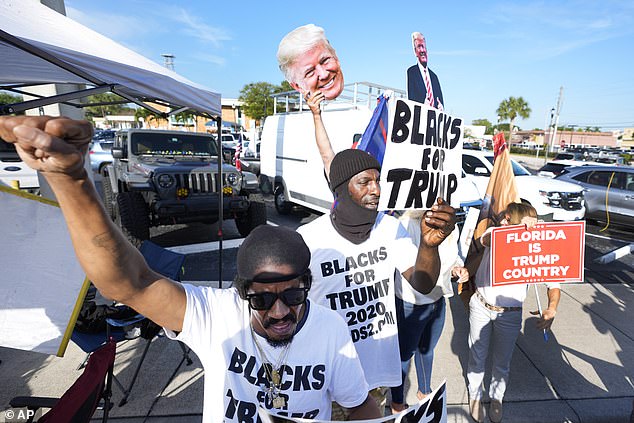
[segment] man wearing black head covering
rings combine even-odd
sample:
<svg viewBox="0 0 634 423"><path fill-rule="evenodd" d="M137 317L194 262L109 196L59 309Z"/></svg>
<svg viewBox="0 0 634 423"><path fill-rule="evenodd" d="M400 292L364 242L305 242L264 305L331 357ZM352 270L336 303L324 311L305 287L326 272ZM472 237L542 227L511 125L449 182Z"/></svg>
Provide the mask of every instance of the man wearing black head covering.
<svg viewBox="0 0 634 423"><path fill-rule="evenodd" d="M427 212L421 222L420 248L416 247L403 226L393 217L377 211L380 194L379 177L381 164L365 151L348 149L337 153L331 163L329 177L335 200L329 213L298 229L311 252L310 268L314 278L309 298L338 312L346 321L371 389L401 385L401 371L397 332L393 283L396 269L419 292L426 294L432 290L438 278L440 267L437 247L453 231L455 224L455 211L441 199Z"/></svg>
<svg viewBox="0 0 634 423"><path fill-rule="evenodd" d="M138 250L128 242L106 213L84 166L84 157L93 132L90 123L62 118L17 116L0 118L0 137L16 145L24 161L44 175L54 191L67 223L77 256L87 276L104 295L128 305L163 327L170 338L182 340L195 351L205 370L203 422L241 422L258 420L257 408L261 406L274 413L324 420L330 419L331 400L351 409L355 419L368 419L380 416L376 405L368 396L367 384L347 328L337 314L305 299L311 285L310 252L300 236L289 229L260 226L247 237L238 253L236 288L218 289L181 284L167 279L149 268Z"/></svg>

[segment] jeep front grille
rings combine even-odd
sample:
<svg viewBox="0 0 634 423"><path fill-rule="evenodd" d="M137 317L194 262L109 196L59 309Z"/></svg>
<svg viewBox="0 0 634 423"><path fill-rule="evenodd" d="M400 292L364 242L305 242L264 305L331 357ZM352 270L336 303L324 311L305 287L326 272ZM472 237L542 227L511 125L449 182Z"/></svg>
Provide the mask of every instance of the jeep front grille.
<svg viewBox="0 0 634 423"><path fill-rule="evenodd" d="M193 173L176 174L172 175L176 178L176 188L187 188L191 194L202 193L219 192L220 188L218 185L216 174L203 172L191 172ZM223 173L223 180L226 185L226 174Z"/></svg>

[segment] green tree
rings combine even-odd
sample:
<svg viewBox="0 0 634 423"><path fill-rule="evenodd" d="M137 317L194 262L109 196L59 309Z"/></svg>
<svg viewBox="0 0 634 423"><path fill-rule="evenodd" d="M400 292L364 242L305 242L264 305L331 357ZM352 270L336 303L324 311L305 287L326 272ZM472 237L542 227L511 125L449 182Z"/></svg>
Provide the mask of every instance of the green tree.
<svg viewBox="0 0 634 423"><path fill-rule="evenodd" d="M160 118L159 115L158 115L143 107L139 107L135 109L134 114L134 118L136 122L143 121L143 126L145 126L145 123L148 123L152 121L156 121Z"/></svg>
<svg viewBox="0 0 634 423"><path fill-rule="evenodd" d="M195 113L190 110L187 110L174 115L173 115L176 122L180 123L186 128L190 126L194 126L195 128L196 122L196 117Z"/></svg>
<svg viewBox="0 0 634 423"><path fill-rule="evenodd" d="M246 115L256 120L260 123L265 117L273 114L273 99L270 95L283 92L294 91L288 82L284 80L278 86L267 82L262 82L250 83L246 85L241 89L239 99L243 103L242 110Z"/></svg>
<svg viewBox="0 0 634 423"><path fill-rule="evenodd" d="M260 121L273 113L273 100L270 95L281 91L280 87L266 82L248 83L241 89L239 99L243 104L242 108L244 113L249 116L258 121Z"/></svg>
<svg viewBox="0 0 634 423"><path fill-rule="evenodd" d="M275 92L284 92L291 91L295 90L293 88L287 80L283 80L279 86L277 91Z"/></svg>
<svg viewBox="0 0 634 423"><path fill-rule="evenodd" d="M493 124L487 119L476 119L472 121L472 125L481 126L485 126L485 134L493 134Z"/></svg>
<svg viewBox="0 0 634 423"><path fill-rule="evenodd" d="M509 141L513 131L515 119L519 117L525 119L529 118L531 110L527 102L521 97L514 97L513 96L503 100L496 111L501 120L509 120Z"/></svg>
<svg viewBox="0 0 634 423"><path fill-rule="evenodd" d="M110 93L103 93L94 95L88 97L88 104L96 104L93 106L85 106L85 112L87 117L101 117L105 118L109 115L115 115L131 113L133 109L125 104L128 102L116 94Z"/></svg>
<svg viewBox="0 0 634 423"><path fill-rule="evenodd" d="M0 92L0 105L4 105L18 103L24 101L22 96L15 95L5 92ZM24 114L24 112L21 112L17 114Z"/></svg>

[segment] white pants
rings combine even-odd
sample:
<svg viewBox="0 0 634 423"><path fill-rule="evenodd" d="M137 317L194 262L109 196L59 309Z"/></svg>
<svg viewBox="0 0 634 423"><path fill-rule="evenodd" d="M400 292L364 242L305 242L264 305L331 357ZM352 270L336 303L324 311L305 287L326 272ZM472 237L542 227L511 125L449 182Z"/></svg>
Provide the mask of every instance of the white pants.
<svg viewBox="0 0 634 423"><path fill-rule="evenodd" d="M470 399L477 400L482 399L483 383L486 361L490 348L492 353L492 371L489 389L489 397L501 402L504 396L509 377L511 359L517 338L521 329L522 311L513 311L497 312L487 309L476 295L472 295L469 305L470 311L469 315L470 329L469 340L470 354L467 372L468 388Z"/></svg>

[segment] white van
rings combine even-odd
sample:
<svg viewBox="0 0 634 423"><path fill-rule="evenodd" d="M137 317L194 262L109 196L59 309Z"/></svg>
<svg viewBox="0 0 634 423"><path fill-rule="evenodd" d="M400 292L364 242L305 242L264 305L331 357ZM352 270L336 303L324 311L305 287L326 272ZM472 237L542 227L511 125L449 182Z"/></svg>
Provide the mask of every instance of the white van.
<svg viewBox="0 0 634 423"><path fill-rule="evenodd" d="M16 151L15 146L12 144L0 139L0 183L10 186L17 187L32 193L38 193L40 188L37 172L26 165L21 159Z"/></svg>
<svg viewBox="0 0 634 423"><path fill-rule="evenodd" d="M300 95L293 91L274 95L274 114L265 119L261 140L260 163L260 183L263 193L274 193L276 210L281 214L288 214L294 205L300 205L320 213L327 213L332 205L333 195L328 186L324 173L324 166L316 145L312 114ZM353 143L359 141L371 118L378 96L388 90L392 91L392 96L398 98L406 97L404 91L364 82L347 85L337 100L326 102L322 112L322 118L334 151L337 152L351 147ZM479 203L480 196L474 184L463 178L459 184L458 194L462 204L470 204Z"/></svg>

